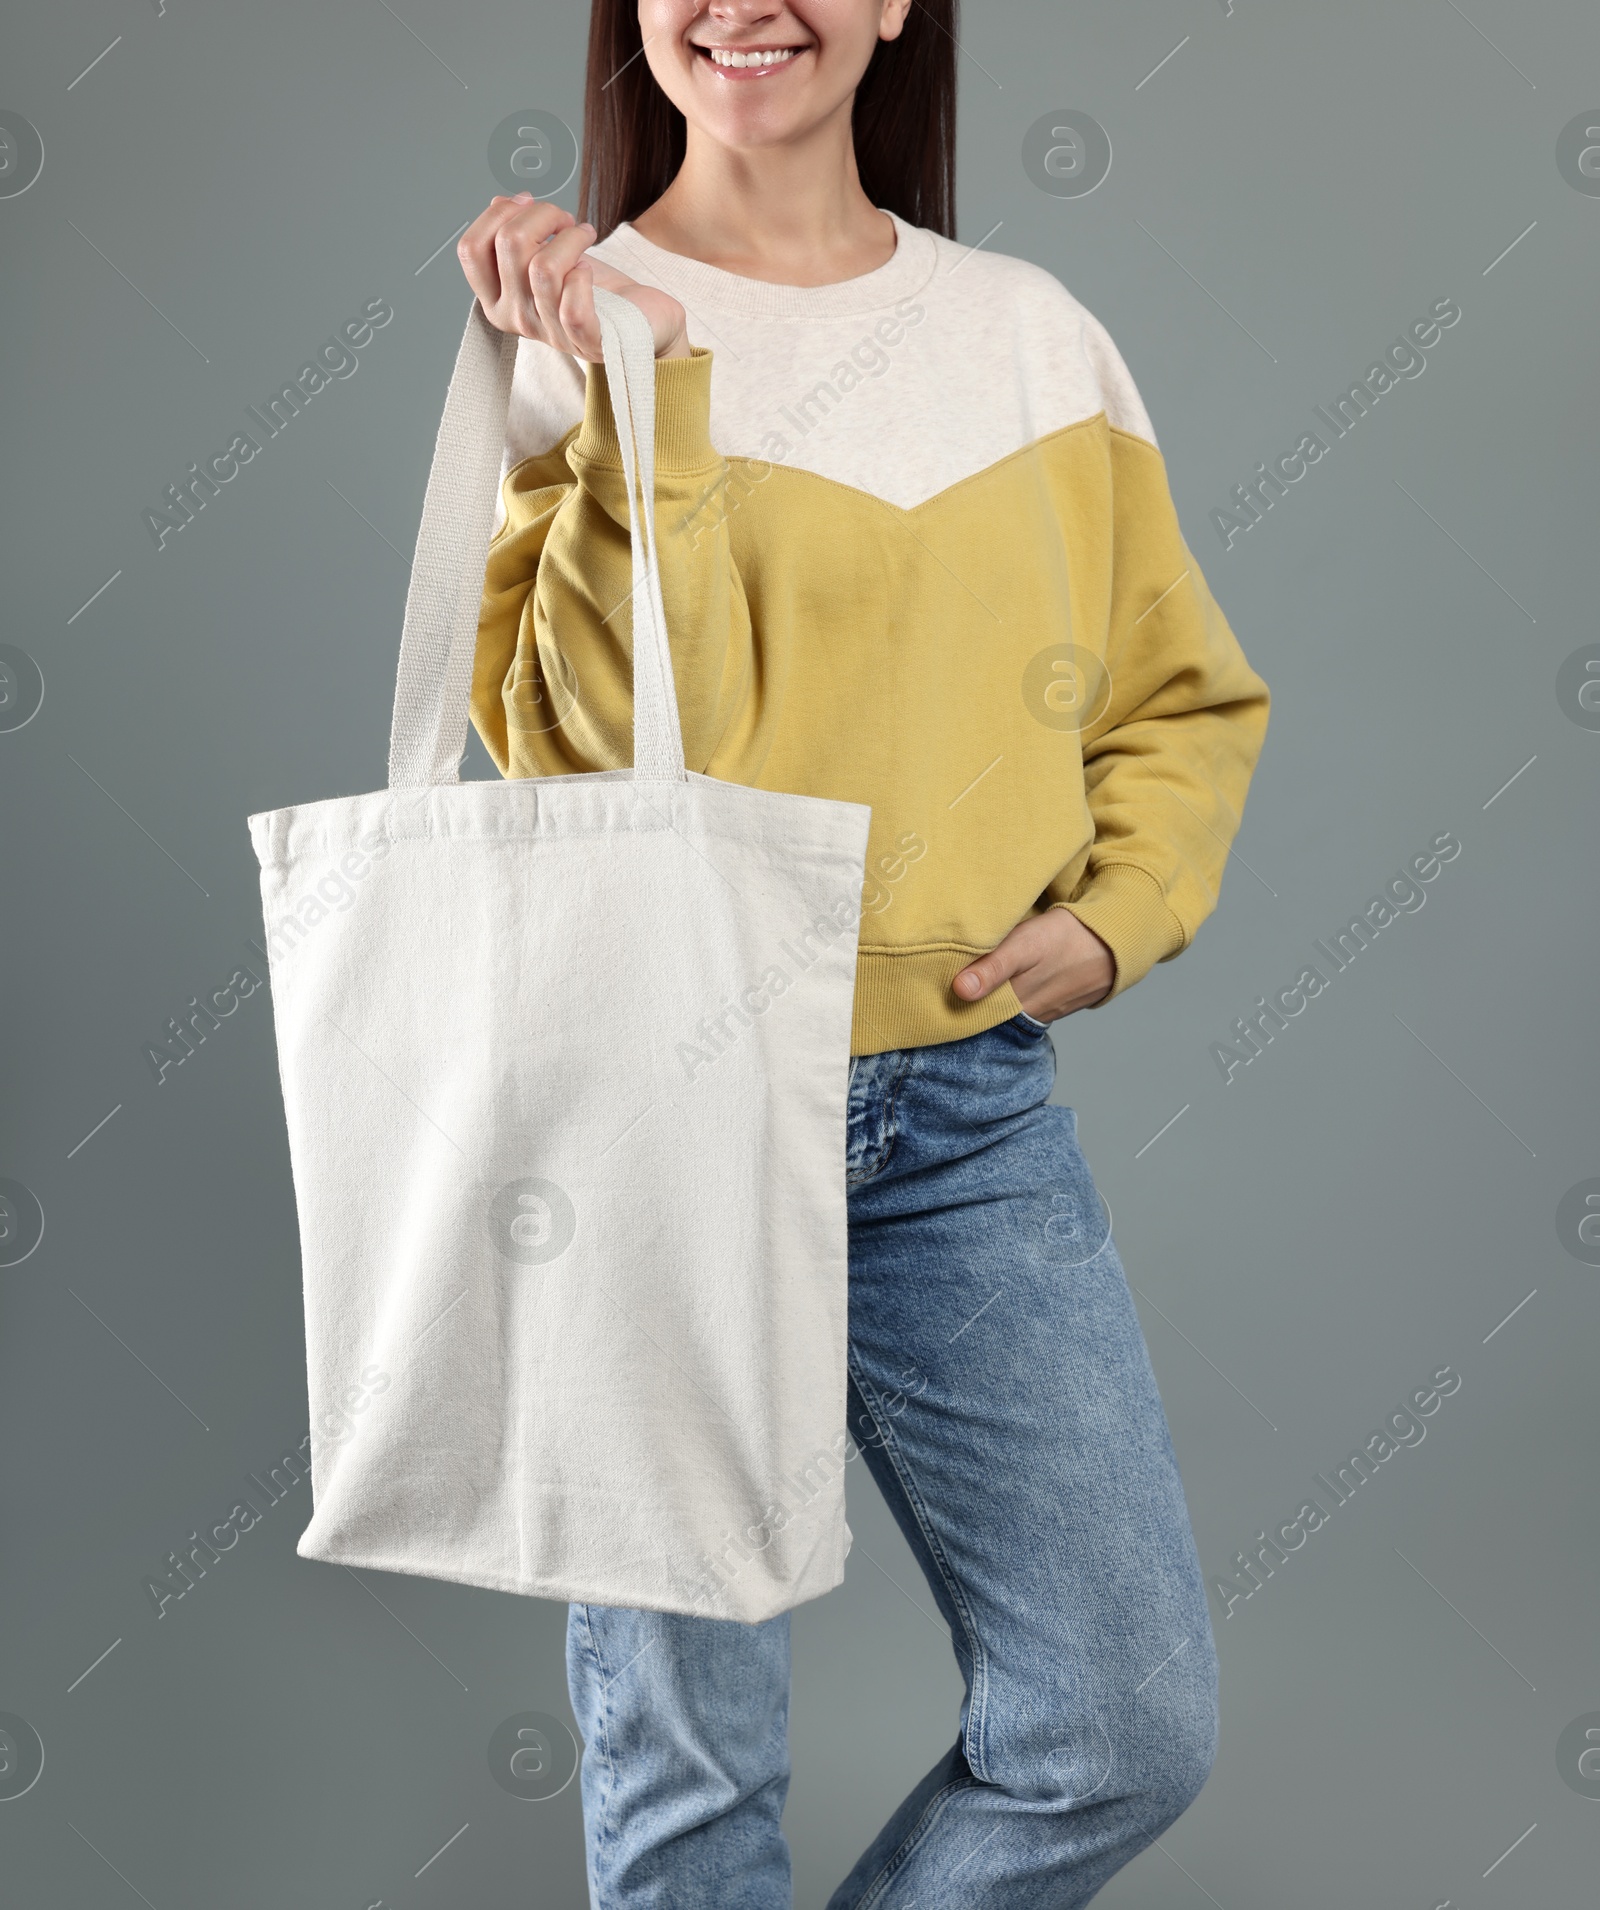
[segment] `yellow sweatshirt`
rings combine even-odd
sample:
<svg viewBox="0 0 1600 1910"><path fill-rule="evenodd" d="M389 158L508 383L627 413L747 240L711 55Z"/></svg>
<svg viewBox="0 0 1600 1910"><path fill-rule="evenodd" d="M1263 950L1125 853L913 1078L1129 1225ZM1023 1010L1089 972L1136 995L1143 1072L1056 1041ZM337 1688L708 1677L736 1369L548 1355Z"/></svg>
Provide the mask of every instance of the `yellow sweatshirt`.
<svg viewBox="0 0 1600 1910"><path fill-rule="evenodd" d="M1117 964L1111 999L1185 948L1212 908L1266 728L1269 701L1183 540L1149 418L1107 331L1051 275L1027 262L959 246L896 218L897 250L883 268L845 283L804 289L749 280L661 250L624 223L593 250L606 263L681 300L693 355L657 363L656 463L658 552L688 767L731 782L869 804L873 811L859 941L853 1052L862 1054L947 1041L981 1031L1019 1011L1009 984L975 1005L951 994L953 976L1033 912L1066 906L1110 946ZM487 563L473 685L473 721L502 774L523 777L627 766L631 759L631 604L627 499L605 373L527 339L518 348L497 527Z"/></svg>

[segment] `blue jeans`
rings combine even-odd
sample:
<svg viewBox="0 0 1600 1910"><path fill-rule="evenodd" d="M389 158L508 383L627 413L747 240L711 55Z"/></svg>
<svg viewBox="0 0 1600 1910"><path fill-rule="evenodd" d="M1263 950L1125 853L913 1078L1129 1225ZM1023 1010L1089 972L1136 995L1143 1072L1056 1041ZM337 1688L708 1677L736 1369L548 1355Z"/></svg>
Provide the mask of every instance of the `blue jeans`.
<svg viewBox="0 0 1600 1910"><path fill-rule="evenodd" d="M958 1740L904 1800L830 1900L829 1910L1066 1910L1084 1903L1188 1806L1210 1770L1216 1735L1216 1664L1205 1596L1176 1462L1137 1316L1069 1107L1049 1104L1056 1056L1043 1025L1021 1016L972 1038L855 1061L848 1104L850 1430L947 1619L965 1688ZM791 1866L779 1824L788 1784L789 1621L786 1615L758 1625L574 1604L567 1629L569 1691L586 1745L580 1778L595 1910L788 1910Z"/></svg>

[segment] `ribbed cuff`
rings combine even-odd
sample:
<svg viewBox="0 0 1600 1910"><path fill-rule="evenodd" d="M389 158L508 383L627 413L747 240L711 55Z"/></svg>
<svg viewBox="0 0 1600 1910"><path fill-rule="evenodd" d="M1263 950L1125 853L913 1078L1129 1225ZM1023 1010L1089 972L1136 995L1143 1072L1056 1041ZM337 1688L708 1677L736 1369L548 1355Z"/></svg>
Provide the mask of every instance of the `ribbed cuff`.
<svg viewBox="0 0 1600 1910"><path fill-rule="evenodd" d="M709 430L710 389L713 354L705 348L692 348L689 358L656 359L655 463L658 475L698 471L718 461ZM574 454L589 463L621 470L621 457L605 366L591 362L588 366L584 417L573 447Z"/></svg>
<svg viewBox="0 0 1600 1910"><path fill-rule="evenodd" d="M1175 955L1187 944L1187 933L1170 908L1158 881L1137 865L1113 862L1101 865L1077 895L1069 900L1052 900L1051 907L1065 907L1111 948L1117 971L1110 991L1092 1006L1103 1007L1144 977L1157 962Z"/></svg>

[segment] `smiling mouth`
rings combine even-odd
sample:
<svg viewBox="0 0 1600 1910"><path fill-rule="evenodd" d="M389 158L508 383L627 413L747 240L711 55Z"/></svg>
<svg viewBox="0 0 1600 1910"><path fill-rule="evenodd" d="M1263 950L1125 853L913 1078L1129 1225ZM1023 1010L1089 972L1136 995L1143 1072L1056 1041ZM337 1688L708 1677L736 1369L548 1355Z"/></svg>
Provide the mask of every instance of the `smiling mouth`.
<svg viewBox="0 0 1600 1910"><path fill-rule="evenodd" d="M724 79L742 81L758 80L791 67L810 48L806 46L736 48L696 46L695 51L698 57L711 67Z"/></svg>

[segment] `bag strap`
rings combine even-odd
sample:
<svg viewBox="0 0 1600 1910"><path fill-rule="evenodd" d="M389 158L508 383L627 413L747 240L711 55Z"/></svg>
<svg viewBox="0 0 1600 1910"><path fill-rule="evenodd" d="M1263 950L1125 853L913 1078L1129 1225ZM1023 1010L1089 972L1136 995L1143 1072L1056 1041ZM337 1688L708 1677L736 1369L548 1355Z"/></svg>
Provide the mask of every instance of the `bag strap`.
<svg viewBox="0 0 1600 1910"><path fill-rule="evenodd" d="M457 783L465 746L483 581L492 530L518 339L492 327L475 299L456 359L435 446L407 595L390 740L389 787L398 789ZM630 301L597 288L594 294L609 387L628 488L633 607L635 780L683 781L686 773L656 552L654 498L655 357L649 323Z"/></svg>
<svg viewBox="0 0 1600 1910"><path fill-rule="evenodd" d="M682 781L686 779L680 721L660 578L656 539L654 434L655 422L655 347L649 322L631 301L596 286L593 296L601 328L603 353L625 477L628 481L633 600L634 779L641 781Z"/></svg>

